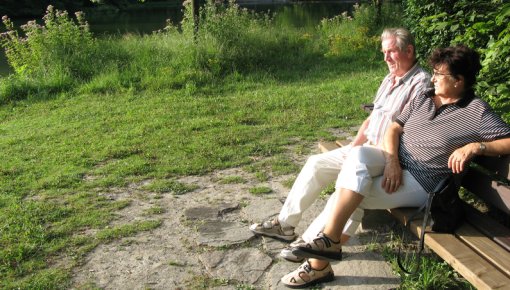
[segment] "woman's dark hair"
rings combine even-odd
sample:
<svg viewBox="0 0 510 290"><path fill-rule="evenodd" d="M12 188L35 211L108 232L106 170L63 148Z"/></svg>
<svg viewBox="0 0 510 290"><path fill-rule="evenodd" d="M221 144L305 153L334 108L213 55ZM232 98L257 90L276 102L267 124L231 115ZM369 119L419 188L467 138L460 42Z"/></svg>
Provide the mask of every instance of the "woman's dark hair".
<svg viewBox="0 0 510 290"><path fill-rule="evenodd" d="M472 89L472 88L476 82L476 76L481 69L480 58L478 52L464 45L453 46L455 47L440 48L436 49L429 58L429 63L433 69L442 64L447 66L449 71L457 80L459 76L464 76L465 89Z"/></svg>

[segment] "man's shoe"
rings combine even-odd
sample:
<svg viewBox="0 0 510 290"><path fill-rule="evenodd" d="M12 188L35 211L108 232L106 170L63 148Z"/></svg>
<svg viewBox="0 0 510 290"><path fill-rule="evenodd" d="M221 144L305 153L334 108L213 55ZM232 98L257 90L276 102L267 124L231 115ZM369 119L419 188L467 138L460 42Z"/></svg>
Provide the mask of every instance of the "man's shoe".
<svg viewBox="0 0 510 290"><path fill-rule="evenodd" d="M342 248L340 242L335 242L321 232L312 242L308 243L299 244L292 249L292 254L293 254L299 257L310 258L316 258L321 260L336 261L342 259Z"/></svg>
<svg viewBox="0 0 510 290"><path fill-rule="evenodd" d="M324 269L320 270L312 269L308 261L306 261L301 265L294 271L284 276L281 280L282 284L290 288L305 288L316 285L320 283L334 281L334 273L329 263Z"/></svg>
<svg viewBox="0 0 510 290"><path fill-rule="evenodd" d="M305 258L296 256L292 253L292 249L300 244L306 243L305 242L302 238L298 238L297 240L289 244L289 246L281 250L280 254L280 258L281 257L288 261L292 262L301 263L303 262Z"/></svg>
<svg viewBox="0 0 510 290"><path fill-rule="evenodd" d="M282 227L277 218L266 221L262 223L257 223L250 226L251 231L257 234L275 238L280 239L286 241L292 241L298 236L294 232L294 227Z"/></svg>

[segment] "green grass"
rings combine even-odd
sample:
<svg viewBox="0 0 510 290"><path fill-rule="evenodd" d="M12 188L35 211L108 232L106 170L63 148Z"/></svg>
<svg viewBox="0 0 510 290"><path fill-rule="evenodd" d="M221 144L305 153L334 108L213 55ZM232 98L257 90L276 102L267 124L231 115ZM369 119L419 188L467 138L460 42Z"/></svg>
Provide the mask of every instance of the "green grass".
<svg viewBox="0 0 510 290"><path fill-rule="evenodd" d="M248 181L244 178L240 176L228 176L221 178L219 181L220 184L242 184L247 182Z"/></svg>
<svg viewBox="0 0 510 290"><path fill-rule="evenodd" d="M332 137L325 130L331 127L344 127L358 123L363 116L358 109L359 103L369 100L385 71L381 62L368 63L358 59L359 72L346 70L339 62L336 66L323 59L315 68L305 73L284 71L285 78L253 74L202 88L194 95L188 95L185 89L161 91L123 91L112 93L63 93L45 100L28 100L4 105L0 109L1 130L0 147L0 187L2 191L0 198L2 228L1 245L1 273L9 279L2 281L14 281L43 269L46 255L58 252L65 248L74 232L84 228L104 228L113 217L111 213L126 206L97 195L93 189L120 186L146 179L154 179L143 189L160 193L172 192L180 195L194 188L174 181L177 176L206 173L218 169L252 164L252 156L276 156L271 164L258 164L256 168L263 168L283 174L298 169L276 154L298 139L302 142L313 142L322 137ZM11 225L24 225L19 228Z"/></svg>
<svg viewBox="0 0 510 290"><path fill-rule="evenodd" d="M402 232L398 233L391 231L387 237L376 237L373 242L368 245L367 249L373 251L380 252L383 256L391 265L393 271L401 276L401 283L398 289L461 289L470 290L475 289L470 283L452 269L449 265L433 252L424 251L419 259L417 259L417 241L404 243L402 240ZM400 256L401 262L405 269L414 273L412 274L404 273L399 266L397 260L399 249L401 250Z"/></svg>
<svg viewBox="0 0 510 290"><path fill-rule="evenodd" d="M184 90L123 92L98 94L63 94L43 101L24 101L1 106L0 171L0 220L2 231L0 239L0 270L3 286L7 288L51 281L47 287L63 285L62 278L42 279L48 275L66 277L68 269L45 270L47 257L63 252L78 256L94 247L93 237L73 238L74 233L87 228L104 229L114 217L114 213L127 205L98 196L97 189L125 186L130 183L150 179L155 180L143 189L159 193L172 192L179 195L193 189L174 180L178 176L207 173L217 169L253 165L259 170L281 174L294 172L298 169L279 155L288 144L316 142L319 138L332 137L326 130L332 127L347 127L359 123L364 116L359 109L360 103L369 101L386 70L381 62L368 62L360 59L350 61L357 62L357 71L350 71L340 64L333 66L324 61L312 70L291 72L285 70L286 78L250 75L209 87L190 96ZM146 226L135 225L131 228L100 232L100 239L105 241L146 229ZM275 156L270 164L252 164L253 156Z"/></svg>

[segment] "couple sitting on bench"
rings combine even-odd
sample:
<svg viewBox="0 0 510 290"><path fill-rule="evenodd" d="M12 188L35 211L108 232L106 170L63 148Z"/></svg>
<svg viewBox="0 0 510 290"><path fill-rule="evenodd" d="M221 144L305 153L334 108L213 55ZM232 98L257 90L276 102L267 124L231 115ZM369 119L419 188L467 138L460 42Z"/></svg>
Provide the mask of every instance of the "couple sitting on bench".
<svg viewBox="0 0 510 290"><path fill-rule="evenodd" d="M336 179L336 189L323 211L299 239L282 251L281 255L292 262L307 259L298 269L284 276L281 280L284 285L294 288L306 287L334 279L334 273L328 261L342 259L342 246L355 232L360 223L364 209L385 209L401 207L418 207L425 203L428 192L432 191L440 180L452 173L459 173L466 169L469 162L475 155L497 155L510 154L510 127L483 101L474 95L473 87L476 81L476 75L481 67L478 52L464 46L449 47L435 50L429 61L433 71L432 82L435 87L429 88L429 75L417 66L412 38L406 29L385 29L381 37L383 54L390 72L379 88L371 115L362 125L352 144L326 153L310 157L298 177L287 198L278 218L259 224L254 224L250 228L254 233L291 241L295 239L294 227L298 224L303 211L313 203L322 189Z"/></svg>

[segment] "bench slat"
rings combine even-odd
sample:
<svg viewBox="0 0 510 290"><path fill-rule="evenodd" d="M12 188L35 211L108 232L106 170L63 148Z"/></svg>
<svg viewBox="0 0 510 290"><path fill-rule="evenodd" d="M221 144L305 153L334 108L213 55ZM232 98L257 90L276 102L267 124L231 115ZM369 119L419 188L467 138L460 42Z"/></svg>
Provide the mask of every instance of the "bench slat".
<svg viewBox="0 0 510 290"><path fill-rule="evenodd" d="M494 205L499 209L508 214L510 214L510 187L499 183L499 182L494 181L489 177L485 175L481 174L475 170L469 170L464 177L462 181L462 186L471 192L475 194L484 200Z"/></svg>
<svg viewBox="0 0 510 290"><path fill-rule="evenodd" d="M510 254L489 238L478 231L473 227L467 224L465 224L456 231L456 236L479 254L489 261L491 263L497 267L508 276L510 277Z"/></svg>
<svg viewBox="0 0 510 290"><path fill-rule="evenodd" d="M496 269L488 262L470 250L470 248L461 242L452 235L448 234L433 233L425 236L427 246L433 250L437 254L448 263L474 286L478 289L508 289L508 285L510 285L510 279L502 273Z"/></svg>
<svg viewBox="0 0 510 290"><path fill-rule="evenodd" d="M491 157L485 156L476 158L474 161L478 164L490 171L495 173L501 177L510 180L510 154L505 156L495 157Z"/></svg>
<svg viewBox="0 0 510 290"><path fill-rule="evenodd" d="M481 232L487 236L492 238L495 242L505 249L510 252L510 230L504 226L498 223L494 220L482 214L473 208L466 205L466 220L473 226Z"/></svg>
<svg viewBox="0 0 510 290"><path fill-rule="evenodd" d="M326 152L340 148L337 142L333 141L320 141L318 145L320 151L324 153L325 152Z"/></svg>
<svg viewBox="0 0 510 290"><path fill-rule="evenodd" d="M454 236L450 234L434 233L427 233L425 236L425 244L439 256L449 264L473 285L479 289L503 289L510 284L510 278L496 269L493 265L483 258L478 255L469 247ZM413 213L417 209L411 208L401 208L389 210L402 224L406 217ZM410 230L418 237L421 233L421 220L415 220L410 223ZM464 225L460 228L467 226L468 225Z"/></svg>

